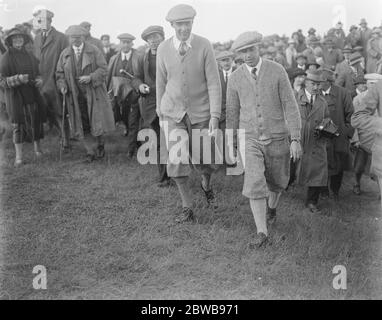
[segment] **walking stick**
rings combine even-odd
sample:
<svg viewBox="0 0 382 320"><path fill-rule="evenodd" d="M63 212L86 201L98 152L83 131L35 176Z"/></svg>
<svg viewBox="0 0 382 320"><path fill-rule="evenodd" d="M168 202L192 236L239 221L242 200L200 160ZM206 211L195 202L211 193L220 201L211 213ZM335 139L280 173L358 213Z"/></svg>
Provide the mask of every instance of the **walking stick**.
<svg viewBox="0 0 382 320"><path fill-rule="evenodd" d="M65 132L64 127L65 123L65 119L66 101L66 94L63 94L63 100L62 113L61 130L60 148L59 159L61 163L62 156L62 152L64 147L64 138Z"/></svg>

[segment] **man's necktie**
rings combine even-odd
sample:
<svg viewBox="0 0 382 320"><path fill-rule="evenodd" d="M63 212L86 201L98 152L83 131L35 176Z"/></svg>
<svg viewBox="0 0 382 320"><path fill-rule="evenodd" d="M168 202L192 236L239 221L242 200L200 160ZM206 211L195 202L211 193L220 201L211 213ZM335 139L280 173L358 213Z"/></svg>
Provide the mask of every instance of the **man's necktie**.
<svg viewBox="0 0 382 320"><path fill-rule="evenodd" d="M43 46L46 40L47 36L46 32L43 32L42 35L42 44Z"/></svg>
<svg viewBox="0 0 382 320"><path fill-rule="evenodd" d="M128 60L126 56L127 55L123 55L122 60L122 66L125 71L127 68Z"/></svg>
<svg viewBox="0 0 382 320"><path fill-rule="evenodd" d="M227 84L228 80L228 72L225 72L225 84Z"/></svg>
<svg viewBox="0 0 382 320"><path fill-rule="evenodd" d="M81 55L81 50L82 49L78 48L76 50L76 55L77 63L80 59Z"/></svg>
<svg viewBox="0 0 382 320"><path fill-rule="evenodd" d="M256 80L257 80L257 76L256 71L257 73L257 68L253 68L251 72L252 73L252 77Z"/></svg>
<svg viewBox="0 0 382 320"><path fill-rule="evenodd" d="M187 50L187 43L185 42L181 42L179 49L179 53L182 57L183 56L186 54Z"/></svg>
<svg viewBox="0 0 382 320"><path fill-rule="evenodd" d="M314 101L314 98L313 93L310 98L310 102L308 112L309 114L312 110Z"/></svg>

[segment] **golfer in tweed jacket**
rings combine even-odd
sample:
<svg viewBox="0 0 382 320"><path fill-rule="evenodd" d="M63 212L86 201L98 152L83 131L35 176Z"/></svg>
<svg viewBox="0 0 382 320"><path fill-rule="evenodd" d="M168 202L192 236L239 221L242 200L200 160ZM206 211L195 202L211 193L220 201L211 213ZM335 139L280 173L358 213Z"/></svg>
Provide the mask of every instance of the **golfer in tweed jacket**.
<svg viewBox="0 0 382 320"><path fill-rule="evenodd" d="M243 56L245 63L231 75L227 91L227 129L245 129L245 153L242 157L245 172L244 177L243 195L250 199L250 203L254 216L258 234L253 245L260 247L268 242L268 233L266 220L267 204L268 197L268 223L274 223L276 215L276 209L281 193L287 186L289 179L290 156L297 160L301 154L300 138L301 126L301 119L298 106L286 72L280 64L260 58L258 45L262 39L262 35L256 32L245 32L238 37L231 48ZM291 136L292 144L288 143Z"/></svg>

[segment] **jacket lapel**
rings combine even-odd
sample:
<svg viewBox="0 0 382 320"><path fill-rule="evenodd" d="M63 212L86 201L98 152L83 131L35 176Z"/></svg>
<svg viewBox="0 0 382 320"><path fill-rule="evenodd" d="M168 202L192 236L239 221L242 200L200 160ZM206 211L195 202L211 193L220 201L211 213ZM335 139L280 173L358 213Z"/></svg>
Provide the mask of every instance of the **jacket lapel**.
<svg viewBox="0 0 382 320"><path fill-rule="evenodd" d="M92 59L91 54L92 56L92 50L85 43L84 48L82 64L82 70L83 70L88 66L92 64Z"/></svg>
<svg viewBox="0 0 382 320"><path fill-rule="evenodd" d="M48 35L47 36L47 37L44 44L42 45L42 49L46 47L52 42L53 42L54 38L54 34L55 30L52 26L52 28ZM42 33L41 35L41 40L42 38Z"/></svg>

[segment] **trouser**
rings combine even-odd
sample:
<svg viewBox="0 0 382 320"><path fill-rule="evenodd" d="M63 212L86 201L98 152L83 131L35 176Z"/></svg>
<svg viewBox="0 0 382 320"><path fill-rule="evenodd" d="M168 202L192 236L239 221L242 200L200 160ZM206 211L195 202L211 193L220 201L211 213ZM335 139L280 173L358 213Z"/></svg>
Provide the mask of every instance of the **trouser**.
<svg viewBox="0 0 382 320"><path fill-rule="evenodd" d="M161 158L161 154L160 149L166 147L166 143L161 141L161 134L160 136L161 129L159 123L159 119L157 116L156 119L150 124L150 128L155 131L157 139L157 155L158 165L157 163L159 175L159 182L163 182L170 179L167 174L167 164L162 164L160 160Z"/></svg>
<svg viewBox="0 0 382 320"><path fill-rule="evenodd" d="M122 121L125 125L127 132L127 138L128 152L135 152L137 148L137 136L139 129L139 124L140 116L139 105L138 103L132 104L128 102L121 103L114 103L114 113L115 121L118 122Z"/></svg>
<svg viewBox="0 0 382 320"><path fill-rule="evenodd" d="M44 92L42 96L47 107L47 118L49 125L51 129L55 127L59 131L59 135L63 140L63 145L66 146L69 144L70 133L70 129L69 122L67 117L65 117L63 122L62 116L63 118L62 111L62 104L60 107L58 97L54 97L51 95ZM63 133L63 138L62 136Z"/></svg>
<svg viewBox="0 0 382 320"><path fill-rule="evenodd" d="M24 106L24 123L12 123L13 131L13 144L20 144L26 141L38 141L44 138L43 123L40 118L39 107L37 104L29 104Z"/></svg>
<svg viewBox="0 0 382 320"><path fill-rule="evenodd" d="M371 154L361 148L358 148L355 155L354 166L354 170L356 174L356 175L361 176L365 171L365 169L368 163L369 158Z"/></svg>
<svg viewBox="0 0 382 320"><path fill-rule="evenodd" d="M319 198L319 197L321 193L326 191L327 187L317 186L319 187L314 186L312 187L308 187L307 193L306 204L312 204L317 205Z"/></svg>
<svg viewBox="0 0 382 320"><path fill-rule="evenodd" d="M343 171L336 175L332 175L330 178L330 188L334 194L338 194L342 184L343 176Z"/></svg>

